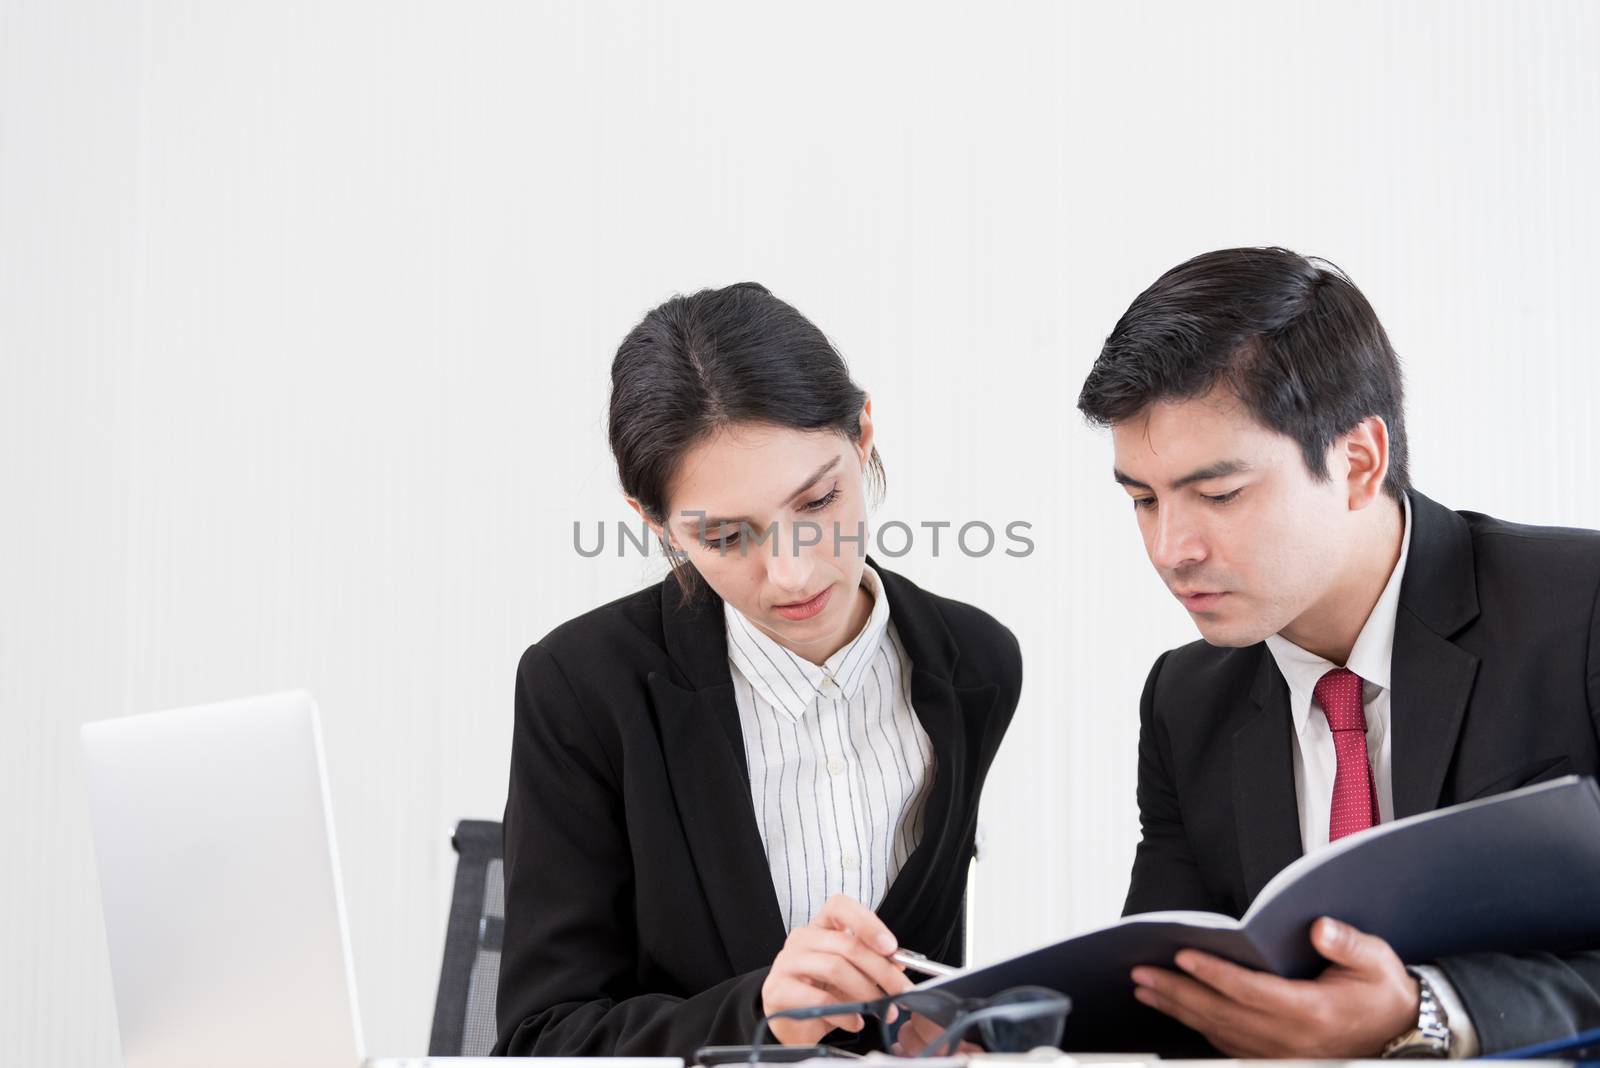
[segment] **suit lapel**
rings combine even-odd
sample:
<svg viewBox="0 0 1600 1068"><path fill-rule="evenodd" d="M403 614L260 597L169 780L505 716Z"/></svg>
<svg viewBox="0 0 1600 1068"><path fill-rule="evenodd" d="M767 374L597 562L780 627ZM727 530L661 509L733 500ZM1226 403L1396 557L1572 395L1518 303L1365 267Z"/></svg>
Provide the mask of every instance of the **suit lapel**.
<svg viewBox="0 0 1600 1068"><path fill-rule="evenodd" d="M1476 676L1479 658L1449 640L1478 615L1471 535L1463 518L1416 492L1412 492L1412 538L1396 621L1391 673L1391 765L1395 818L1431 811L1438 804Z"/></svg>
<svg viewBox="0 0 1600 1068"><path fill-rule="evenodd" d="M708 592L686 603L670 576L663 587L664 635L668 652L682 673L682 681L654 672L647 679L657 714L667 772L685 838L733 972L741 973L769 964L783 944L786 934L752 805L742 734L728 662L721 602Z"/></svg>
<svg viewBox="0 0 1600 1068"><path fill-rule="evenodd" d="M935 757L932 785L923 815L924 834L886 894L878 910L890 928L899 932L917 932L942 905L937 894L966 880L953 880L938 874L950 865L967 863L960 851L970 820L960 801L969 795L974 739L968 735L968 726L984 724L988 720L999 691L992 683L969 688L953 686L949 680L916 665L913 659L911 694L914 712L928 735Z"/></svg>
<svg viewBox="0 0 1600 1068"><path fill-rule="evenodd" d="M1250 695L1254 708L1232 737L1232 763L1233 801L1245 895L1241 907L1246 907L1274 875L1301 855L1302 849L1293 768L1292 719L1288 686L1265 645L1261 645L1257 675Z"/></svg>
<svg viewBox="0 0 1600 1068"><path fill-rule="evenodd" d="M1480 659L1440 637L1404 609L1397 615L1392 675L1391 716L1391 767L1395 819L1433 810L1438 804L1443 783L1452 759Z"/></svg>
<svg viewBox="0 0 1600 1068"><path fill-rule="evenodd" d="M925 809L923 837L893 882L878 910L885 923L904 938L920 933L937 914L953 905L938 896L965 885L965 878L952 879L943 873L953 866L965 866L969 858L961 853L974 815L963 799L975 798L973 757L1000 690L992 682L966 687L953 684L959 649L938 608L929 595L910 582L868 559L884 583L894 625L912 666L911 695L913 710L928 735L935 757L932 786Z"/></svg>

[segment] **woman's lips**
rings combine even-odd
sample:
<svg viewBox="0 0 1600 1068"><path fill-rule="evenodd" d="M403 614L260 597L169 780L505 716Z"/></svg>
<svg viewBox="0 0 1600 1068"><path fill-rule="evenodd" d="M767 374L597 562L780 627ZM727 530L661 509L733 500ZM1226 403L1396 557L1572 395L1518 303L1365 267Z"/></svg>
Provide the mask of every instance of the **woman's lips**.
<svg viewBox="0 0 1600 1068"><path fill-rule="evenodd" d="M833 587L829 586L807 601L785 605L775 606L775 610L786 619L793 621L800 621L811 618L818 614L826 607Z"/></svg>

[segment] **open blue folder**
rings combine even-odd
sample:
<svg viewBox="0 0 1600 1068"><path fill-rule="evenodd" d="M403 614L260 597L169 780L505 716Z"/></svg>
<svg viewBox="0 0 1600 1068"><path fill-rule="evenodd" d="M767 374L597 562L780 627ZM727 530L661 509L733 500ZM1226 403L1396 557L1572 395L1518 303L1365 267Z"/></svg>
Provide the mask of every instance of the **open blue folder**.
<svg viewBox="0 0 1600 1068"><path fill-rule="evenodd" d="M1163 1049L1174 1025L1132 998L1131 968L1143 964L1171 967L1176 951L1189 946L1285 977L1316 976L1326 964L1309 943L1309 926L1324 914L1386 939L1405 962L1418 963L1472 951L1533 952L1600 948L1600 791L1592 777L1566 777L1388 823L1349 837L1292 863L1267 884L1241 919L1203 912L1147 912L1021 955L923 984L971 997L988 996L1013 986L1038 984L1070 995L1074 1005L1063 1042L1064 1049Z"/></svg>

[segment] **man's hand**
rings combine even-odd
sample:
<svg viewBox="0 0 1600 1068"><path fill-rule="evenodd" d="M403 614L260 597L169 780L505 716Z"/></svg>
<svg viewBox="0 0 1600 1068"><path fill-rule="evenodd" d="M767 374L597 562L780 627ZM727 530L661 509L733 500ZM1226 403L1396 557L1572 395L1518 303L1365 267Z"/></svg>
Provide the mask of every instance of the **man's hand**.
<svg viewBox="0 0 1600 1068"><path fill-rule="evenodd" d="M1182 950L1175 960L1185 975L1153 967L1135 968L1132 973L1137 999L1203 1034L1218 1050L1232 1057L1305 1058L1353 1058L1377 1055L1389 1041L1414 1027L1419 1009L1418 985L1386 942L1326 917L1313 924L1312 943L1331 965L1315 980L1290 980L1245 968L1196 950Z"/></svg>

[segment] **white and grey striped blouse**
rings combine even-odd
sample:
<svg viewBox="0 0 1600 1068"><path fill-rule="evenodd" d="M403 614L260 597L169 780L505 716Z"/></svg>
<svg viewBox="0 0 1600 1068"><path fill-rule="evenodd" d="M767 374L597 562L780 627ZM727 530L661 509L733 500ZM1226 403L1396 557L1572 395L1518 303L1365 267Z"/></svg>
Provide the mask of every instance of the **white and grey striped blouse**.
<svg viewBox="0 0 1600 1068"><path fill-rule="evenodd" d="M832 894L843 893L875 909L924 833L923 815L935 772L933 748L913 710L910 695L911 663L891 622L888 601L878 574L868 565L861 583L874 598L870 618L857 636L819 667L786 649L725 603L729 656L750 777L752 800L786 930L807 924Z"/></svg>

